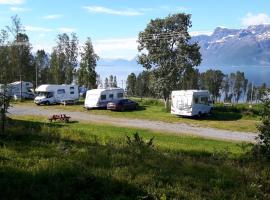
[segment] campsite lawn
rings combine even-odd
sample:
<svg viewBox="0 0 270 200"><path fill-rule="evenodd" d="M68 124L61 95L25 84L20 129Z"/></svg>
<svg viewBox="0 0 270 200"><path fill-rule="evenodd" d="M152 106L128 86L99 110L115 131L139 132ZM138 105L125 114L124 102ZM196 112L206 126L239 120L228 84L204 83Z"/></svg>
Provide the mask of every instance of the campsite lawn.
<svg viewBox="0 0 270 200"><path fill-rule="evenodd" d="M205 127L209 127L228 130L234 131L247 132L257 132L256 124L258 124L260 117L259 115L260 105L254 105L251 109L248 104L244 104L234 105L229 107L225 107L221 104L216 104L214 112L212 116L207 116L200 119L196 118L186 118L173 115L169 112L164 109L163 103L157 100L153 99L145 99L141 100L137 98L132 98L139 102L140 106L138 110L134 111L117 112L101 109L93 109L88 111L83 108L83 101L81 101L76 105L62 106L64 105L47 106L43 106L47 109L55 109L55 108L64 110L86 112L93 114L102 115L107 115L115 117L126 118L132 118L150 120L160 121L174 123L184 123L196 125ZM31 105L35 106L32 101L30 102L24 102L21 104L27 105Z"/></svg>
<svg viewBox="0 0 270 200"><path fill-rule="evenodd" d="M268 199L270 194L269 185L270 172L269 163L252 159L247 155L252 145L244 143L233 143L188 136L178 136L170 134L158 133L141 129L121 128L108 125L99 125L73 122L69 124L53 123L47 123L47 119L28 116L20 117L13 116L13 120L9 122L6 135L0 135L0 188L1 196L5 199ZM137 131L144 141L149 141L150 138L154 137L153 147L148 147L135 142L129 145L125 136L131 136Z"/></svg>

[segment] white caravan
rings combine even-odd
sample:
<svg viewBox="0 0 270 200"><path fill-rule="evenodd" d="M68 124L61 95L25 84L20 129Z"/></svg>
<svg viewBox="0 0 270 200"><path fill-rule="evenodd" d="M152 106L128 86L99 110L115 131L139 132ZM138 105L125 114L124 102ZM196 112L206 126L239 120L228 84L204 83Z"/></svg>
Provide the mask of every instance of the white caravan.
<svg viewBox="0 0 270 200"><path fill-rule="evenodd" d="M85 102L84 106L86 109L97 108L105 108L107 107L107 103L121 99L123 99L124 95L124 90L121 88L110 88L106 89L96 89L88 90L86 94Z"/></svg>
<svg viewBox="0 0 270 200"><path fill-rule="evenodd" d="M204 114L207 114L211 112L213 108L210 104L209 97L209 91L205 90L180 90L178 91L172 91L171 98L172 98L171 109L171 114L179 115L184 116L200 116Z"/></svg>
<svg viewBox="0 0 270 200"><path fill-rule="evenodd" d="M35 91L36 91L37 95L34 101L37 105L45 104L46 105L63 103L68 102L74 102L78 100L79 99L79 95L78 86L76 85L39 85L41 86L37 87Z"/></svg>
<svg viewBox="0 0 270 200"><path fill-rule="evenodd" d="M8 84L8 91L9 95L15 99L15 100L18 99L22 98L23 99L34 99L33 86L34 85L30 82L20 81L16 81L18 82L15 82Z"/></svg>

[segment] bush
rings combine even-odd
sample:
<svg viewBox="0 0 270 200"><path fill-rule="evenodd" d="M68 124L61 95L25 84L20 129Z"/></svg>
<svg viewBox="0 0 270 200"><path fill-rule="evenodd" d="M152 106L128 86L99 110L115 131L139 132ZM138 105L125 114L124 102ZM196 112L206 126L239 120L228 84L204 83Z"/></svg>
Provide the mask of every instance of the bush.
<svg viewBox="0 0 270 200"><path fill-rule="evenodd" d="M154 137L153 137L148 141L147 142L143 140L143 138L139 136L140 135L136 132L137 133L133 134L133 140L131 137L127 136L126 135L127 139L127 143L129 146L144 147L153 147L153 143Z"/></svg>
<svg viewBox="0 0 270 200"><path fill-rule="evenodd" d="M254 146L253 151L255 155L264 157L269 160L270 160L270 99L265 99L263 102L263 108L261 113L262 115L261 125L260 123L257 127L259 133L257 140L259 142Z"/></svg>

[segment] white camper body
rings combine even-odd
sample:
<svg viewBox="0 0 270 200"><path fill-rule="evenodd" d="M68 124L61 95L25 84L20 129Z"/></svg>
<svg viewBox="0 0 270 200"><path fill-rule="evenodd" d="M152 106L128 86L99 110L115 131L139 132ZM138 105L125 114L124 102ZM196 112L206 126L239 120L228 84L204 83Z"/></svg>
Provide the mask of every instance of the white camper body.
<svg viewBox="0 0 270 200"><path fill-rule="evenodd" d="M96 89L88 90L86 94L85 103L84 107L88 109L95 108L105 108L107 107L107 103L121 99L123 99L124 95L124 90L121 88L110 88L106 89Z"/></svg>
<svg viewBox="0 0 270 200"><path fill-rule="evenodd" d="M79 99L79 95L78 86L76 85L41 85L35 89L36 93L38 94L34 100L34 102L38 105L44 104L46 105L63 103L71 101L75 102L76 101Z"/></svg>
<svg viewBox="0 0 270 200"><path fill-rule="evenodd" d="M22 98L23 99L34 99L33 86L34 85L30 82L20 81L16 81L18 82L15 82L8 84L8 92L9 96L13 97L15 100L18 99Z"/></svg>
<svg viewBox="0 0 270 200"><path fill-rule="evenodd" d="M212 110L212 105L209 104L209 92L206 90L181 90L177 91L172 91L171 98L172 98L171 109L171 114L173 114L183 116L201 116L201 115L210 113Z"/></svg>

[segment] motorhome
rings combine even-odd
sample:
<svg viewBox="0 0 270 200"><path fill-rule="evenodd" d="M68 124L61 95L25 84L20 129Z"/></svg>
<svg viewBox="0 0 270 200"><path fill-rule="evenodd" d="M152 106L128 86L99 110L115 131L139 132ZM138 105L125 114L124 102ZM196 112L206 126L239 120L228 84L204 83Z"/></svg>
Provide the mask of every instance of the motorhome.
<svg viewBox="0 0 270 200"><path fill-rule="evenodd" d="M109 88L107 89L96 89L88 90L86 94L86 97L84 106L86 109L97 108L105 108L107 107L107 103L115 101L121 99L123 99L124 95L124 90L121 88Z"/></svg>
<svg viewBox="0 0 270 200"><path fill-rule="evenodd" d="M34 99L33 86L34 85L30 82L20 81L16 81L18 82L14 82L7 85L8 91L9 96L10 96L16 100L19 99Z"/></svg>
<svg viewBox="0 0 270 200"><path fill-rule="evenodd" d="M36 91L37 95L34 101L37 105L46 104L44 105L56 104L72 102L76 102L79 98L79 94L78 87L77 85L52 85L46 84L48 85L41 85L38 87L37 87L35 91Z"/></svg>
<svg viewBox="0 0 270 200"><path fill-rule="evenodd" d="M204 114L207 114L211 112L213 108L211 104L210 103L210 98L209 91L205 90L181 90L177 91L172 91L171 96L172 101L171 106L171 114L173 114L183 116L200 116Z"/></svg>

